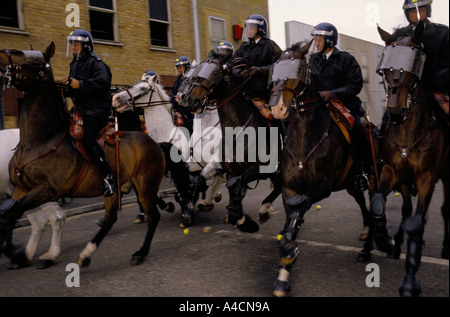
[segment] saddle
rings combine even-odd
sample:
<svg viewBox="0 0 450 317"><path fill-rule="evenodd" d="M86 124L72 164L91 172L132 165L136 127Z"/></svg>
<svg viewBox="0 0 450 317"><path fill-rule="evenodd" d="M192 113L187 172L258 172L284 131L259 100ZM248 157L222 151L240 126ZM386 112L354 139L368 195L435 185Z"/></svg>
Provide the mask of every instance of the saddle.
<svg viewBox="0 0 450 317"><path fill-rule="evenodd" d="M349 130L352 130L355 122L355 120L348 109L342 104L342 102L336 99L331 99L328 105L328 108L330 115L336 123L343 133L345 138L350 145L351 143L350 137Z"/></svg>
<svg viewBox="0 0 450 317"><path fill-rule="evenodd" d="M70 112L70 127L69 131L74 141L74 146L77 151L82 155L84 159L91 163L91 161L87 152L84 147L83 143L81 141L84 135L84 128L83 113L79 110L73 107ZM103 151L105 146L105 141L111 145L115 145L115 136L118 132L121 137L123 135L121 131L116 131L112 122L108 122L105 127L101 129L96 139L97 142L101 147Z"/></svg>

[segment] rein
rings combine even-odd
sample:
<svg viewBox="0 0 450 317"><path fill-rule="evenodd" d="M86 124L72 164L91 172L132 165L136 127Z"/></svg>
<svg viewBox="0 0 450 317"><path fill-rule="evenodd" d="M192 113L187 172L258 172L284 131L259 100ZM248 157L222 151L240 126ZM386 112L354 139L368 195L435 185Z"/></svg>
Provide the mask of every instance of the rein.
<svg viewBox="0 0 450 317"><path fill-rule="evenodd" d="M212 103L215 105L207 107L210 110L215 110L221 107L233 99L245 86L251 78L252 77L248 77L230 93L219 103L220 102L217 100L212 100L207 103ZM218 102L219 104L217 105Z"/></svg>
<svg viewBox="0 0 450 317"><path fill-rule="evenodd" d="M14 169L18 177L20 177L25 166L26 166L32 162L41 158L55 151L56 151L57 148L61 143L65 137L67 133L68 130L65 130L64 134L62 136L55 145L54 145L46 152L36 157L31 159L23 164L22 165L21 167L17 167L15 160L14 163Z"/></svg>
<svg viewBox="0 0 450 317"><path fill-rule="evenodd" d="M153 86L151 89L151 94L147 102L136 102L135 100L144 96L146 94L134 97L133 97L128 88L124 88L124 91L126 91L130 98L127 102L128 105L131 105L132 108L145 108L143 109L150 107L163 105L172 103L170 102L172 101L162 101L164 100L158 101L151 101L152 99L153 93L155 92L155 88Z"/></svg>

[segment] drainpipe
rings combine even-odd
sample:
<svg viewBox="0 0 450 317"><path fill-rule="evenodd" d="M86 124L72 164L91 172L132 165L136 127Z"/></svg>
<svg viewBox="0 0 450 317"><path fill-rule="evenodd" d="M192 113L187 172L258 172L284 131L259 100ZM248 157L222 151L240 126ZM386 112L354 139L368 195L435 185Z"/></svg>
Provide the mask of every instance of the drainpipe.
<svg viewBox="0 0 450 317"><path fill-rule="evenodd" d="M196 0L192 0L193 15L194 23L194 28L195 48L195 52L197 64L201 62L200 55L200 51L199 34L198 25L197 6L197 2Z"/></svg>

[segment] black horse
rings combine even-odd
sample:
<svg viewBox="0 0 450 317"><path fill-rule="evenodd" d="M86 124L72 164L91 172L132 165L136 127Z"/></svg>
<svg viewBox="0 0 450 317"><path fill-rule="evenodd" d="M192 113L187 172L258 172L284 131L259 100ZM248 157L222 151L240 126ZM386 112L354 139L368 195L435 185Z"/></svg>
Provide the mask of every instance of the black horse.
<svg viewBox="0 0 450 317"><path fill-rule="evenodd" d="M434 99L432 92L425 88L421 76L426 56L420 45L420 38L424 29L421 21L412 33L409 29L399 29L392 35L378 28L380 34L386 45L378 71L383 78L387 92L387 115L391 120L381 145L379 154L384 163L381 173L378 188L372 199L370 211L374 219L374 238L379 249L388 251L388 257L399 258L404 231L408 233L406 264L406 274L400 286L399 291L401 296L418 296L421 292L421 287L415 276L419 268L424 240L425 218L436 183L440 179L444 186L444 202L441 211L444 218L445 234L441 256L448 259L449 248L449 200L450 196L449 177L449 163L448 122L445 121L445 113L439 107ZM393 246L386 227L385 205L387 195L395 188L399 189L403 197L402 222L395 236ZM410 195L417 195L417 206L414 214Z"/></svg>
<svg viewBox="0 0 450 317"><path fill-rule="evenodd" d="M353 165L353 155L347 128L343 127L342 121L332 119L337 117L329 104L322 101L310 78L310 71L305 57L313 41L305 43L298 43L282 53L280 60L273 65L271 82L273 88L270 102L275 118L287 120L289 125L281 159L281 172L283 184L282 192L286 215L286 222L280 242L280 266L279 275L273 287L273 295L278 297L287 295L289 288L288 276L299 252L299 248L296 241L305 214L310 208L312 204L330 196L332 192L345 189L356 201L361 209L365 224L371 226L369 214L365 201L364 193L355 187L355 177L356 171ZM362 254L371 250L371 239L367 239ZM360 253L359 259L364 258Z"/></svg>
<svg viewBox="0 0 450 317"><path fill-rule="evenodd" d="M230 223L235 224L243 232L255 232L259 230L258 224L250 218L249 214L244 214L242 202L250 182L265 179L270 179L274 185L274 189L264 201L263 205L268 202L272 203L281 193L281 185L280 176L277 171L278 155L278 131L273 129L272 124L259 114L258 110L245 99L241 93L242 89L247 82L239 83L232 77L229 62L231 55L218 55L212 50L206 59L197 67L188 84L185 92L182 96L183 102L191 112L202 112L207 107L217 109L220 118L223 140L221 158L223 166L227 176L227 186L230 196L227 219ZM269 153L270 158L261 160L261 153ZM267 214L260 214L260 222L268 219ZM245 136L249 138L245 143Z"/></svg>

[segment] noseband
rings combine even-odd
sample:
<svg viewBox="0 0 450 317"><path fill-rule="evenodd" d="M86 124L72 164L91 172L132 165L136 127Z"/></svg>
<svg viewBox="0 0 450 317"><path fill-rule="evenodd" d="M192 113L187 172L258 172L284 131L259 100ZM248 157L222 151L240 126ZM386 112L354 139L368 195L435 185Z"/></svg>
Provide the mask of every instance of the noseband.
<svg viewBox="0 0 450 317"><path fill-rule="evenodd" d="M48 70L51 68L50 64L44 60L42 53L38 51L20 51L25 55L26 63L19 65L15 64L12 59L11 50L2 50L0 53L4 52L8 59L9 64L6 68L6 72L1 76L7 78L7 82L4 86L4 89L9 87L14 84L14 80L27 79L32 79L39 80L43 78ZM32 70L38 74L34 76L29 76L27 73L28 70ZM12 52L18 52L17 50Z"/></svg>

